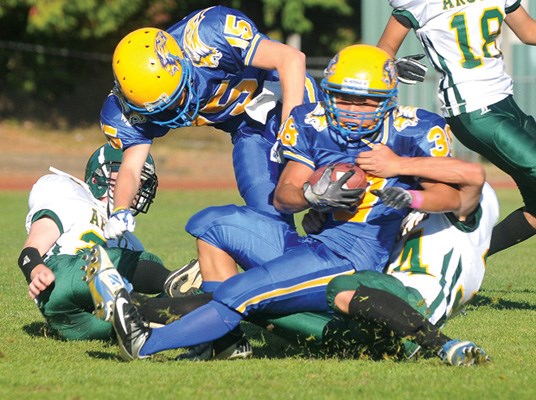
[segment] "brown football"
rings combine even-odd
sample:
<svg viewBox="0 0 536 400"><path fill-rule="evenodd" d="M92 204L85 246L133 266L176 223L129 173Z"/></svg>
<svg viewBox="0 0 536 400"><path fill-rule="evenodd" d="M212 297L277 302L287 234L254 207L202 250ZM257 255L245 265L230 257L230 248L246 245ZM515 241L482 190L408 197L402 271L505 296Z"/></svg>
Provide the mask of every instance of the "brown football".
<svg viewBox="0 0 536 400"><path fill-rule="evenodd" d="M332 165L334 166L331 178L332 181L336 181L342 177L345 173L353 169L355 172L347 182L343 186L344 189L350 189L367 188L367 182L366 173L360 168L356 165L351 163L337 163L335 164L325 165L314 171L308 181L313 186L320 178L328 167Z"/></svg>

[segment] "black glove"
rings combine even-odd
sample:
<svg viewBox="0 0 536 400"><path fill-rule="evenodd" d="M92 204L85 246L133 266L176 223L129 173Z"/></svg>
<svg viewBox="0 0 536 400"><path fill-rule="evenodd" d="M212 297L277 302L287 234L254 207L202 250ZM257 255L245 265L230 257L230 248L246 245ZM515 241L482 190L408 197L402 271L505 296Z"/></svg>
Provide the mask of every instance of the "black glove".
<svg viewBox="0 0 536 400"><path fill-rule="evenodd" d="M374 195L380 198L385 205L399 210L405 208L409 207L413 199L411 194L407 190L397 187L390 187L380 190L371 190L370 192Z"/></svg>
<svg viewBox="0 0 536 400"><path fill-rule="evenodd" d="M397 68L398 72L398 80L404 84L413 85L419 82L423 82L428 68L417 60L419 60L426 56L423 54L417 54L415 55L411 55L399 58L395 60L395 64Z"/></svg>
<svg viewBox="0 0 536 400"><path fill-rule="evenodd" d="M332 181L331 178L333 171L333 166L328 166L318 181L313 186L308 181L303 185L304 196L311 208L321 212L330 212L336 209L350 210L358 204L364 193L365 189L343 189L342 187L356 171L351 170L342 175L337 181Z"/></svg>
<svg viewBox="0 0 536 400"><path fill-rule="evenodd" d="M322 213L314 209L310 209L304 216L302 222L302 226L306 234L316 234L321 232L324 225L327 219L327 213Z"/></svg>

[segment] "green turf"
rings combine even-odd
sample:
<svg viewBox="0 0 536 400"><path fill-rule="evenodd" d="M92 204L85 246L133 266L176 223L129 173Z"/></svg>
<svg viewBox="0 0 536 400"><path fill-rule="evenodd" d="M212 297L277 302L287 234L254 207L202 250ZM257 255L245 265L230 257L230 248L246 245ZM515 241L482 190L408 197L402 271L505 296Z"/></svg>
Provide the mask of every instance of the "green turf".
<svg viewBox="0 0 536 400"><path fill-rule="evenodd" d="M472 368L455 368L442 365L438 359L427 359L408 362L324 359L308 355L265 332L251 326L244 327L253 338L255 358L247 361L173 362L172 353L150 360L125 363L119 360L117 346L111 342L62 342L46 336L42 317L28 296L26 285L16 263L25 236L24 221L27 205L27 194L18 192L0 192L2 232L0 239L0 399L161 399L454 399L536 399L535 371L536 367L536 292L534 239L490 258L483 288L465 314L453 319L444 330L449 335L473 340L485 348L494 360L488 365ZM161 256L171 269L181 265L195 255L194 242L182 229L190 214L208 205L239 201L234 191L161 191L149 215L137 218L137 233L148 249ZM503 217L520 203L516 191L499 190Z"/></svg>

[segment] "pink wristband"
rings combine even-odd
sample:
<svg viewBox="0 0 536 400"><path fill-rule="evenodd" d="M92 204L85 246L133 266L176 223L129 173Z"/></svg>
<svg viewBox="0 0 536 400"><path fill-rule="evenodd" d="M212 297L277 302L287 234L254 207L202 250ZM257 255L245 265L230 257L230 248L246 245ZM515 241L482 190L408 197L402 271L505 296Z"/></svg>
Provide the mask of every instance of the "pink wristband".
<svg viewBox="0 0 536 400"><path fill-rule="evenodd" d="M412 201L410 205L410 207L414 209L418 209L422 208L424 202L424 198L422 192L423 191L413 190L409 190L408 192L410 193L412 197Z"/></svg>

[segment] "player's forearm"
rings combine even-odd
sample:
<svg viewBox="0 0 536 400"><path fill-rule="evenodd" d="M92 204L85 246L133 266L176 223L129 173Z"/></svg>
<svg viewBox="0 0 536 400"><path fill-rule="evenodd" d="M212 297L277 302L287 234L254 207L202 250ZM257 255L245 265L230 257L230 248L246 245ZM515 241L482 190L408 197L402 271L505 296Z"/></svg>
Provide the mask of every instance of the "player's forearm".
<svg viewBox="0 0 536 400"><path fill-rule="evenodd" d="M262 40L259 44L258 48L252 60L252 66L268 70L276 70L279 76L281 85L283 106L282 113L282 122L286 119L294 107L302 103L303 99L305 83L306 67L305 54L298 50L288 45L274 41L268 40Z"/></svg>
<svg viewBox="0 0 536 400"><path fill-rule="evenodd" d="M305 84L305 59L298 58L291 61L290 62L283 71L284 75L281 79L281 89L283 93L283 108L281 112L281 121L284 121L290 114L293 108L303 103L303 96Z"/></svg>
<svg viewBox="0 0 536 400"><path fill-rule="evenodd" d="M506 24L510 27L516 36L525 44L532 45L536 45L536 22L526 11L521 5L517 10L507 15L505 19Z"/></svg>
<svg viewBox="0 0 536 400"><path fill-rule="evenodd" d="M140 183L140 176L138 176L130 170L126 170L122 171L119 172L114 190L114 198L113 203L114 209L129 209L136 194Z"/></svg>
<svg viewBox="0 0 536 400"><path fill-rule="evenodd" d="M467 162L456 158L440 157L399 157L398 174L417 177L441 182L463 186L482 186L485 179L485 172L483 168L480 164Z"/></svg>
<svg viewBox="0 0 536 400"><path fill-rule="evenodd" d="M278 210L285 213L296 213L309 208L309 205L305 198L303 194L303 190L291 184L282 184L277 187L275 192L274 199L274 207Z"/></svg>
<svg viewBox="0 0 536 400"><path fill-rule="evenodd" d="M431 184L422 191L413 191L411 196L420 195L419 205L412 207L419 210L433 213L446 212L454 212L460 209L461 203L461 197L459 191L447 185L438 183L439 184Z"/></svg>
<svg viewBox="0 0 536 400"><path fill-rule="evenodd" d="M283 104L282 111L282 122L287 118L294 107L303 103L306 67L305 66L305 56L300 51L291 57L285 60L280 68L278 68L282 90L282 100Z"/></svg>
<svg viewBox="0 0 536 400"><path fill-rule="evenodd" d="M395 57L399 49L410 29L403 25L392 16L391 16L384 30L384 31L377 44L377 46L387 52L391 57Z"/></svg>

